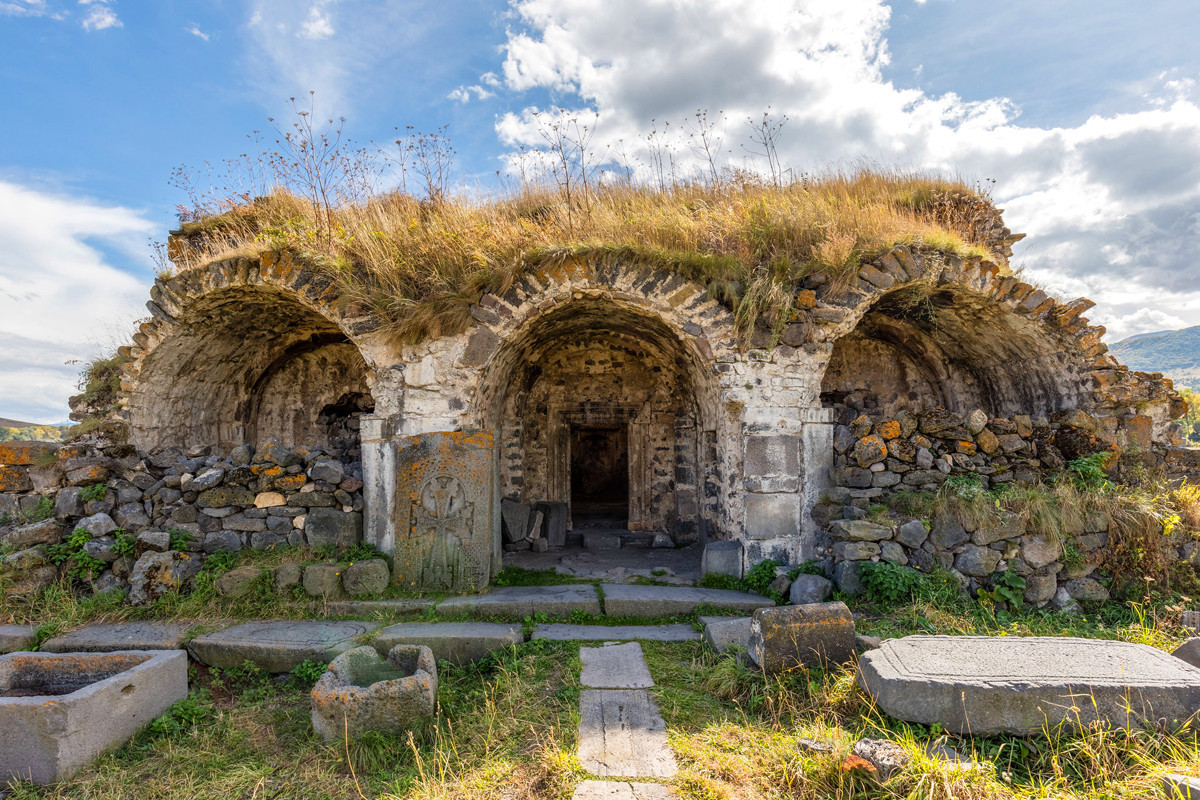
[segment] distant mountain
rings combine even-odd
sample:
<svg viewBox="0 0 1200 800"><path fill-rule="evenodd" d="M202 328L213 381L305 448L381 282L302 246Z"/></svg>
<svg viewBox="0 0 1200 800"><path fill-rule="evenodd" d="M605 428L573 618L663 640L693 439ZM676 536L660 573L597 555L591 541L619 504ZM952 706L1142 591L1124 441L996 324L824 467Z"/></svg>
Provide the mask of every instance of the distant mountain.
<svg viewBox="0 0 1200 800"><path fill-rule="evenodd" d="M1177 387L1188 387L1200 391L1200 325L1179 330L1135 335L1113 345L1110 350L1117 359L1134 369L1147 372L1160 372L1173 380Z"/></svg>
<svg viewBox="0 0 1200 800"><path fill-rule="evenodd" d="M39 427L39 424L35 423L18 421L16 420L0 417L0 427L15 428L22 428Z"/></svg>

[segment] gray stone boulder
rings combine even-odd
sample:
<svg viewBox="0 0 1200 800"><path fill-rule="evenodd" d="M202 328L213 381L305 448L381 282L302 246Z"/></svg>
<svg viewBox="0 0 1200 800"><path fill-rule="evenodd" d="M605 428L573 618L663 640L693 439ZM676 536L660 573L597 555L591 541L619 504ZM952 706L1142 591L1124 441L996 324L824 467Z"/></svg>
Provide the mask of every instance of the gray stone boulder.
<svg viewBox="0 0 1200 800"><path fill-rule="evenodd" d="M1200 638L1193 637L1188 639L1171 653L1172 655L1185 661L1193 666L1200 667Z"/></svg>
<svg viewBox="0 0 1200 800"><path fill-rule="evenodd" d="M830 535L835 539L856 542L878 542L892 538L892 532L890 528L875 524L861 519L859 520L836 520L829 525Z"/></svg>
<svg viewBox="0 0 1200 800"><path fill-rule="evenodd" d="M217 552L238 552L242 547L241 537L237 532L229 530L217 530L206 535L203 545L203 552L210 554Z"/></svg>
<svg viewBox="0 0 1200 800"><path fill-rule="evenodd" d="M845 663L855 657L855 629L849 609L842 602L833 602L759 609L752 614L749 654L755 664L771 675L803 666L821 666Z"/></svg>
<svg viewBox="0 0 1200 800"><path fill-rule="evenodd" d="M94 537L101 537L116 530L120 526L106 513L97 513L79 520L75 527L76 530L82 529L86 531Z"/></svg>
<svg viewBox="0 0 1200 800"><path fill-rule="evenodd" d="M841 561L834 566L834 582L838 589L848 595L855 596L862 594L865 590L859 570L858 562L853 561Z"/></svg>
<svg viewBox="0 0 1200 800"><path fill-rule="evenodd" d="M0 543L16 550L31 548L38 545L58 543L62 538L63 530L60 524L54 519L48 519L42 521L14 528L6 532L0 528Z"/></svg>
<svg viewBox="0 0 1200 800"><path fill-rule="evenodd" d="M974 577L983 577L991 575L995 570L1002 556L1000 552L987 547L983 547L975 545L967 545L963 552L958 555L955 561L955 569L966 575Z"/></svg>
<svg viewBox="0 0 1200 800"><path fill-rule="evenodd" d="M224 573L217 578L214 585L218 593L224 596L236 597L248 593L253 587L255 583L265 572L260 568L248 566L235 568Z"/></svg>
<svg viewBox="0 0 1200 800"><path fill-rule="evenodd" d="M345 735L356 740L370 730L396 734L412 728L435 715L437 680L436 662L430 648L417 645L397 645L389 651L386 660L382 659L373 647L365 646L349 650L336 657L311 691L312 721L315 732L327 741L341 740Z"/></svg>
<svg viewBox="0 0 1200 800"><path fill-rule="evenodd" d="M203 470L198 474L183 480L180 487L183 492L203 492L215 488L221 484L225 476L225 470L220 467L212 467Z"/></svg>
<svg viewBox="0 0 1200 800"><path fill-rule="evenodd" d="M273 578L276 589L281 590L287 590L300 585L302 580L303 572L303 568L297 564L283 564L273 570Z"/></svg>
<svg viewBox="0 0 1200 800"><path fill-rule="evenodd" d="M926 540L929 536L929 531L921 520L913 519L899 526L895 537L896 541L903 545L914 549L920 547Z"/></svg>
<svg viewBox="0 0 1200 800"><path fill-rule="evenodd" d="M330 564L309 565L304 571L302 584L305 592L310 596L327 598L339 595L341 590L341 580L343 569L342 565Z"/></svg>
<svg viewBox="0 0 1200 800"><path fill-rule="evenodd" d="M789 599L792 605L802 605L826 602L832 594L833 583L823 576L807 574L798 574L790 587Z"/></svg>
<svg viewBox="0 0 1200 800"><path fill-rule="evenodd" d="M382 594L388 587L390 580L390 575L386 561L379 559L371 559L353 563L345 569L342 579L343 590L352 597Z"/></svg>
<svg viewBox="0 0 1200 800"><path fill-rule="evenodd" d="M141 605L156 599L169 592L182 590L195 576L201 568L200 558L173 551L167 552L148 552L141 556L134 565L130 579L130 593L126 601L132 605Z"/></svg>
<svg viewBox="0 0 1200 800"><path fill-rule="evenodd" d="M1104 586L1094 579L1090 578L1083 578L1067 582L1064 587L1073 600L1084 602L1106 602L1110 596L1109 592Z"/></svg>
<svg viewBox="0 0 1200 800"><path fill-rule="evenodd" d="M330 459L321 459L313 463L309 468L307 474L314 481L322 481L330 484L337 485L344 479L345 475L344 467L340 462Z"/></svg>
<svg viewBox="0 0 1200 800"><path fill-rule="evenodd" d="M357 512L349 513L334 508L311 507L307 513L304 528L308 543L312 547L331 545L340 548L349 548L362 541L363 529L362 514Z"/></svg>

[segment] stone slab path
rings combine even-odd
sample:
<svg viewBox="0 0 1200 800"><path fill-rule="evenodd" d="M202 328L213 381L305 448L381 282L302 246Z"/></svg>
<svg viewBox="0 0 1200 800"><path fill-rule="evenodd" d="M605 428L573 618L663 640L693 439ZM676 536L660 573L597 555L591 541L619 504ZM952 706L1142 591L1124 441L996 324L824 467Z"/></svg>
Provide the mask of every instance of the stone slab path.
<svg viewBox="0 0 1200 800"><path fill-rule="evenodd" d="M657 617L687 614L704 605L715 609L751 613L759 608L775 606L772 600L754 594L729 590L697 588L630 585L604 585L603 589L605 614L611 617Z"/></svg>
<svg viewBox="0 0 1200 800"><path fill-rule="evenodd" d="M430 648L436 658L460 665L476 661L494 652L525 641L522 626L518 624L469 622L465 623L402 623L386 627L378 633L372 644L384 655L395 645L404 644L424 645Z"/></svg>
<svg viewBox="0 0 1200 800"><path fill-rule="evenodd" d="M71 652L108 652L128 650L174 650L183 648L188 632L195 624L188 622L168 622L145 621L137 622L90 625L50 639L43 643L40 649L46 652L66 653Z"/></svg>
<svg viewBox="0 0 1200 800"><path fill-rule="evenodd" d="M0 655L23 650L32 645L35 637L36 630L35 626L27 625L6 624L0 626Z"/></svg>
<svg viewBox="0 0 1200 800"><path fill-rule="evenodd" d="M633 640L678 642L699 640L702 636L688 624L632 626L575 625L565 624L540 624L534 629L531 639L547 639L561 641L626 641Z"/></svg>
<svg viewBox="0 0 1200 800"><path fill-rule="evenodd" d="M355 640L378 629L378 623L354 621L258 621L240 624L222 631L197 637L187 647L197 660L210 666L225 668L241 666L247 659L266 671L276 673L289 672L305 660L328 661L359 643Z"/></svg>
<svg viewBox="0 0 1200 800"><path fill-rule="evenodd" d="M344 616L366 615L380 612L392 614L400 614L416 612L423 612L433 608L437 604L436 600L423 598L403 598L396 599L369 601L332 601L327 604L327 615Z"/></svg>
<svg viewBox="0 0 1200 800"><path fill-rule="evenodd" d="M572 800L673 800L677 797L669 786L662 784L638 783L588 780L583 782L577 787Z"/></svg>
<svg viewBox="0 0 1200 800"><path fill-rule="evenodd" d="M859 682L884 712L899 719L924 724L939 724L956 733L1030 735L1062 725L1087 725L1096 720L1124 728L1153 724L1159 719L1186 719L1200 710L1200 669L1155 648L1126 642L1052 637L911 636L884 641L881 646L862 655L859 662Z"/></svg>
<svg viewBox="0 0 1200 800"><path fill-rule="evenodd" d="M448 598L436 606L439 614L464 613L480 616L495 616L523 618L540 612L552 616L567 616L576 611L599 615L601 611L600 601L595 586L588 584L522 587L497 587L483 595Z"/></svg>
<svg viewBox="0 0 1200 800"><path fill-rule="evenodd" d="M584 669L581 677L580 718L578 755L581 763L591 774L601 777L673 778L677 771L675 758L667 742L665 723L647 689L653 685L639 644L635 642L598 648L580 648Z"/></svg>
<svg viewBox="0 0 1200 800"><path fill-rule="evenodd" d="M621 645L613 645L597 648L581 648L580 653L583 666L581 680L583 686L596 689L645 689L654 685L639 644L634 642Z"/></svg>

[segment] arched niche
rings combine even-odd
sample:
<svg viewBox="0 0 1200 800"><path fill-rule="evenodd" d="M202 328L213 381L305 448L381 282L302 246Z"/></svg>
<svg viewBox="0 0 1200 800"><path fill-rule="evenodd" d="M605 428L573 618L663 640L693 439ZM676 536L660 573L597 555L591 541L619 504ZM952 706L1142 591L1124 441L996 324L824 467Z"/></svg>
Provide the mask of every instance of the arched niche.
<svg viewBox="0 0 1200 800"><path fill-rule="evenodd" d="M133 443L146 451L169 446L212 445L226 450L241 443L259 444L273 436L289 447L313 446L342 451L357 447L357 418L374 407L367 381L368 366L357 348L335 322L285 288L269 285L218 288L193 300L177 317L169 332L142 360L128 406Z"/></svg>
<svg viewBox="0 0 1200 800"><path fill-rule="evenodd" d="M1047 415L1061 409L1076 407L1086 395L1087 378L1076 352L1042 320L1016 312L1004 304L962 288L934 287L919 283L896 288L878 297L853 330L835 342L822 382L822 399L825 406L847 405L855 409L893 415L901 409L920 411L939 406L960 414L979 408L996 418L1018 414Z"/></svg>

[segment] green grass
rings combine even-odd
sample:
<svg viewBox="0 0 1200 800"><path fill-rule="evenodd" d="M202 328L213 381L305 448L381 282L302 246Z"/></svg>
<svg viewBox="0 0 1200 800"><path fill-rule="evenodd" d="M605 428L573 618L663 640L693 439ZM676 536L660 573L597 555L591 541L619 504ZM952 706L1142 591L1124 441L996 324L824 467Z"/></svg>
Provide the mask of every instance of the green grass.
<svg viewBox="0 0 1200 800"><path fill-rule="evenodd" d="M584 774L575 757L580 662L579 644L538 641L508 649L469 667L439 666L439 720L403 736L370 736L354 742L322 743L311 732L307 691L317 672L313 665L279 681L250 668L215 670L192 666L190 698L122 748L105 756L62 787L13 786L10 798L199 798L226 797L542 799L567 800ZM1128 733L1053 731L1025 739L1002 737L961 738L883 717L856 684L852 667L766 676L694 643L642 643L656 686L653 690L681 769L674 785L682 800L794 798L800 800L879 798L987 800L994 798L1136 798L1153 796L1156 777L1166 771L1200 774L1200 744L1192 727ZM923 633L1083 636L1134 641L1169 650L1182 638L1176 624L1183 597L1149 596L1144 604L1108 604L1081 615L996 613L966 597L935 593L896 608L851 599L859 633L889 636ZM856 740L867 737L895 739L914 756L905 774L882 788L858 771L843 769L843 760ZM979 771L961 772L923 755L924 744L940 741L985 764ZM812 753L797 746L802 737L830 743L831 753Z"/></svg>

